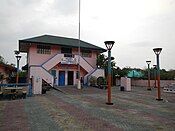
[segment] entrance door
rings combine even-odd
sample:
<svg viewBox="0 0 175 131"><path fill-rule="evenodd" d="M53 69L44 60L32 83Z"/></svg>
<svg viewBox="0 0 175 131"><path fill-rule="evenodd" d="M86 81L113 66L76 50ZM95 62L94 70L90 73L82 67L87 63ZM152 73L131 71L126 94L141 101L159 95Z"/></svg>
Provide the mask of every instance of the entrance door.
<svg viewBox="0 0 175 131"><path fill-rule="evenodd" d="M59 71L59 84L58 82L59 86L65 86L65 71Z"/></svg>
<svg viewBox="0 0 175 131"><path fill-rule="evenodd" d="M68 71L68 85L73 85L74 76L73 78L74 75L74 72L72 71Z"/></svg>
<svg viewBox="0 0 175 131"><path fill-rule="evenodd" d="M56 82L56 70L52 70L51 73L54 78L54 85Z"/></svg>

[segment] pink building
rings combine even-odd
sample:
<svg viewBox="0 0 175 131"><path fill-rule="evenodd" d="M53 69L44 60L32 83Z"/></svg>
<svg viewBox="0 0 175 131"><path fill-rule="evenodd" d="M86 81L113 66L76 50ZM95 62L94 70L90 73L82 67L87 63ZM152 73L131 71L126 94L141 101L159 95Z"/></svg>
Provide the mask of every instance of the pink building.
<svg viewBox="0 0 175 131"><path fill-rule="evenodd" d="M77 39L61 37L57 36L46 35L42 35L42 36L35 37L27 39L21 40L19 40L19 51L27 54L28 76L28 78L32 78L33 86L33 93L36 94L41 94L42 84L43 80L44 81L48 83L52 86L62 86L77 85L78 79L78 58L80 62L80 73L81 81L82 79L84 85L89 85L88 81L91 76L100 77L104 77L104 69L100 69L96 67L96 62L97 54L100 53L105 52L106 50L102 48L83 41L80 42L80 46L81 52L79 58L78 47L78 41Z"/></svg>
<svg viewBox="0 0 175 131"><path fill-rule="evenodd" d="M10 78L12 73L15 72L16 72L16 68L10 65L2 63L0 63L0 75L1 79L0 80L0 84L3 83L4 84L8 83L7 79Z"/></svg>

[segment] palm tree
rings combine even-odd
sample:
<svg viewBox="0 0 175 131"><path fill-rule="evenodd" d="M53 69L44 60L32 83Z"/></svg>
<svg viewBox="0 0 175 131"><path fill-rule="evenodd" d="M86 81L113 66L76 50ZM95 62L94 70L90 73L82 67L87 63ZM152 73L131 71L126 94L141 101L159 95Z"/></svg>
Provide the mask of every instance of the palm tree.
<svg viewBox="0 0 175 131"><path fill-rule="evenodd" d="M108 64L108 57L103 54L98 54L97 59L97 67L100 68L104 68L105 72L105 76L107 76ZM116 74L115 69L116 71L117 66L116 68L116 64L114 60L114 57L111 57L111 63L112 75L115 76Z"/></svg>
<svg viewBox="0 0 175 131"><path fill-rule="evenodd" d="M0 63L5 63L5 59L1 56L0 57Z"/></svg>
<svg viewBox="0 0 175 131"><path fill-rule="evenodd" d="M96 64L98 68L104 68L106 63L106 59L107 57L103 54L98 54L97 59L97 64Z"/></svg>

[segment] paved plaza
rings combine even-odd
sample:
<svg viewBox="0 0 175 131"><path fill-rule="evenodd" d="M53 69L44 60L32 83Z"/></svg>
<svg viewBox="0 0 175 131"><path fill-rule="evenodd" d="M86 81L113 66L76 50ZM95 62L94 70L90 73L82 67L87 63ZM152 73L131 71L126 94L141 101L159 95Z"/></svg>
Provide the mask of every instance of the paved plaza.
<svg viewBox="0 0 175 131"><path fill-rule="evenodd" d="M111 131L121 131L119 130L134 131L174 131L175 129L175 94L161 92L162 94L163 101L156 101L157 93L157 89L153 89L152 91L148 91L143 87L132 87L132 92L120 91L118 87L112 87L112 101L115 105L106 105L107 99L107 90L100 89L92 87L86 88L86 87L78 91L75 87L63 87L60 89L64 92L61 92L54 90L47 91L47 93L42 95L36 95L25 99L9 100L8 99L0 100L0 131Z"/></svg>

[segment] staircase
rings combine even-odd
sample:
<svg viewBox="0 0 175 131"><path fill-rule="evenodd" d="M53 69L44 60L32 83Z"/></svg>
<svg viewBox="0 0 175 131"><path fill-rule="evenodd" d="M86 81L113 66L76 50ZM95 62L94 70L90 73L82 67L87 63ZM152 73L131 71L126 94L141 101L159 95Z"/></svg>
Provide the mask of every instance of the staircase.
<svg viewBox="0 0 175 131"><path fill-rule="evenodd" d="M100 77L104 77L104 69L99 68L95 68L97 69L94 69L90 72L84 76L84 84L88 86L91 84L89 83L88 82L88 81L91 76L95 76L96 78Z"/></svg>
<svg viewBox="0 0 175 131"><path fill-rule="evenodd" d="M88 85L87 81L88 83L88 77L96 70L94 69L92 70L84 76L84 84L87 85Z"/></svg>
<svg viewBox="0 0 175 131"><path fill-rule="evenodd" d="M38 81L42 81L42 79L52 86L53 86L53 76L45 69L41 66L31 66L30 71L32 73L29 73L33 75L29 77L32 78L32 76L35 76L37 81L40 82Z"/></svg>
<svg viewBox="0 0 175 131"><path fill-rule="evenodd" d="M42 64L43 68L47 69L45 70L50 70L52 68L57 64L60 62L61 62L61 60L64 56L64 54L58 53L52 57Z"/></svg>
<svg viewBox="0 0 175 131"><path fill-rule="evenodd" d="M80 66L88 72L92 71L94 69L90 63L87 62L89 61L87 61L82 57L80 55ZM77 62L78 64L79 55L75 55L76 60L77 58Z"/></svg>
<svg viewBox="0 0 175 131"><path fill-rule="evenodd" d="M62 58L64 58L64 54L59 53L55 55L42 64L42 67L46 69L46 70L50 70L52 68L57 64L60 62L61 62ZM80 56L80 66L83 68L88 72L92 71L93 69L92 65L87 62L84 58ZM78 64L79 55L75 55L76 61Z"/></svg>
<svg viewBox="0 0 175 131"><path fill-rule="evenodd" d="M60 53L58 53L56 54L52 57L46 61L40 66L40 65L35 66L31 66L31 67L30 71L33 76L37 77L36 81L37 80L42 79L48 83L53 87L53 79L54 79L53 77L48 71L51 69L60 62L61 62L64 57L65 59L64 54ZM87 84L88 86L88 78L89 80L90 76L94 76L98 78L100 76L104 76L104 70L100 69L94 69L92 65L82 57L78 55L74 55L74 57L76 60L76 65L78 62L79 57L80 59L80 66L89 73L87 73L87 74L84 78L84 84Z"/></svg>

